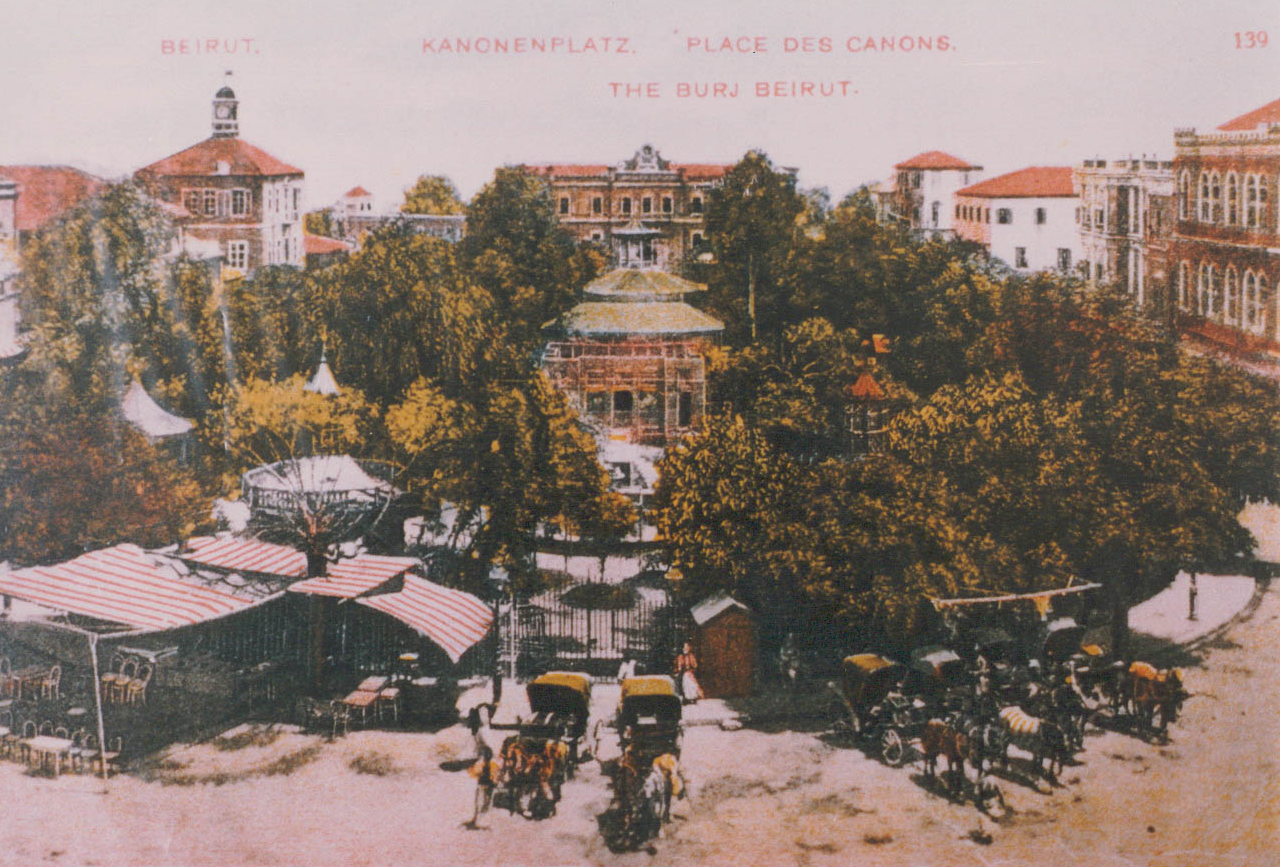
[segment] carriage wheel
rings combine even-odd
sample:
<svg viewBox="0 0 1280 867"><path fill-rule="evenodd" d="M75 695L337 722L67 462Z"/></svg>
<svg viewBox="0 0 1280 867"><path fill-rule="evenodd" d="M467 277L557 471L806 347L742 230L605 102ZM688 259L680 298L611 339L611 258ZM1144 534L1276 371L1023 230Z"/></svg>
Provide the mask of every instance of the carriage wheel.
<svg viewBox="0 0 1280 867"><path fill-rule="evenodd" d="M896 767L901 765L905 757L905 745L897 729L886 729L881 740L881 750L883 759L887 764Z"/></svg>

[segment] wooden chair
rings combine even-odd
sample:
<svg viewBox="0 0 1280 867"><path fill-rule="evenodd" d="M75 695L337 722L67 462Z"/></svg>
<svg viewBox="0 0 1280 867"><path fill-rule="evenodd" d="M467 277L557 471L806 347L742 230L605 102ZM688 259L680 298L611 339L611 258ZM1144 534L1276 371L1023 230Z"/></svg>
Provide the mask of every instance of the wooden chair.
<svg viewBox="0 0 1280 867"><path fill-rule="evenodd" d="M47 676L41 681L40 688L40 692L41 698L47 698L56 699L60 698L60 686L62 671L61 664L55 664L51 669Z"/></svg>
<svg viewBox="0 0 1280 867"><path fill-rule="evenodd" d="M142 663L138 669L138 676L125 683L125 700L130 704L146 704L146 698L147 686L154 672L154 666L149 663Z"/></svg>
<svg viewBox="0 0 1280 867"><path fill-rule="evenodd" d="M349 707L343 702L336 699L330 702L330 709L332 716L332 729L331 738L336 738L339 726L341 726L344 736L349 733L350 711Z"/></svg>
<svg viewBox="0 0 1280 867"><path fill-rule="evenodd" d="M90 758L90 766L92 770L96 763L97 773L102 773L102 764L104 756L106 763L106 772L108 777L113 770L119 771L120 767L120 757L123 750L123 742L121 737L117 737L113 740L108 739L107 744L108 749L103 752L98 751L96 736L90 734L86 740L93 739L93 749Z"/></svg>
<svg viewBox="0 0 1280 867"><path fill-rule="evenodd" d="M134 657L128 657L123 664L119 672L109 683L109 700L113 703L123 703L126 697L128 684L135 679L141 661Z"/></svg>
<svg viewBox="0 0 1280 867"><path fill-rule="evenodd" d="M87 763L86 747L87 733L85 729L81 728L76 730L71 734L72 746L69 755L71 769L75 772L82 772Z"/></svg>
<svg viewBox="0 0 1280 867"><path fill-rule="evenodd" d="M385 687L379 691L376 704L379 721L383 720L386 711L390 710L393 716L393 721L398 722L398 717L401 701L400 689L396 687Z"/></svg>
<svg viewBox="0 0 1280 867"><path fill-rule="evenodd" d="M11 661L8 656L0 656L0 695L6 698L14 698L17 687L17 682L13 675Z"/></svg>
<svg viewBox="0 0 1280 867"><path fill-rule="evenodd" d="M121 672L126 661L124 656L117 652L113 654L107 673L102 674L100 678L103 698L109 701L114 682L121 677Z"/></svg>
<svg viewBox="0 0 1280 867"><path fill-rule="evenodd" d="M38 735L38 728L37 723L33 720L26 720L22 725L22 733L16 744L16 748L19 755L20 760L29 764L31 749L28 741Z"/></svg>

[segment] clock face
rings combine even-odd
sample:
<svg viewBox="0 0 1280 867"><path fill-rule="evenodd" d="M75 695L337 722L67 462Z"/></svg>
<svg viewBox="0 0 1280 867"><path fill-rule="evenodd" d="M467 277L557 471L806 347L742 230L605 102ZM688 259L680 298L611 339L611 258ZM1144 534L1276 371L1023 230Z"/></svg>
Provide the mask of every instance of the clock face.
<svg viewBox="0 0 1280 867"><path fill-rule="evenodd" d="M216 117L220 119L226 119L231 117L231 106L224 104L216 106L215 113Z"/></svg>

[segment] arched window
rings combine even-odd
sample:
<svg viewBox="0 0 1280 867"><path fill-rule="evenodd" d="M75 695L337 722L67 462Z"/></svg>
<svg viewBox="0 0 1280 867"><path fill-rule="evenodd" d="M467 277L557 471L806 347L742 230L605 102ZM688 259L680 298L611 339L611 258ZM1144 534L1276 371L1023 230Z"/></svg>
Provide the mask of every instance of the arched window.
<svg viewBox="0 0 1280 867"><path fill-rule="evenodd" d="M1257 311L1254 332L1259 335L1265 335L1267 331L1267 312L1271 306L1271 296L1265 275L1259 274L1257 278Z"/></svg>
<svg viewBox="0 0 1280 867"><path fill-rule="evenodd" d="M1221 199L1221 178L1218 172L1211 172L1210 179L1211 220L1215 223L1221 223L1223 215Z"/></svg>
<svg viewBox="0 0 1280 867"><path fill-rule="evenodd" d="M1226 182L1226 224L1230 226L1239 225L1240 211L1239 206L1240 200L1239 179L1236 173L1232 172L1227 175Z"/></svg>
<svg viewBox="0 0 1280 867"><path fill-rule="evenodd" d="M1225 321L1234 326L1239 326L1242 309L1238 274L1234 266L1229 266L1226 271L1224 283L1225 307Z"/></svg>
<svg viewBox="0 0 1280 867"><path fill-rule="evenodd" d="M1184 169L1179 175L1177 185L1178 213L1179 218L1184 220L1189 218L1190 210L1190 197L1191 193L1190 184L1190 176L1188 171Z"/></svg>
<svg viewBox="0 0 1280 867"><path fill-rule="evenodd" d="M1207 318L1220 319L1222 311L1221 284L1214 265L1210 264L1207 269L1207 290L1203 314Z"/></svg>
<svg viewBox="0 0 1280 867"><path fill-rule="evenodd" d="M1201 171L1200 178L1199 211L1199 220L1202 222L1210 222L1212 218L1211 201L1211 186L1209 173Z"/></svg>
<svg viewBox="0 0 1280 867"><path fill-rule="evenodd" d="M1179 308L1185 311L1190 309L1190 267L1188 262L1184 260L1180 263L1178 271L1178 289L1177 303Z"/></svg>
<svg viewBox="0 0 1280 867"><path fill-rule="evenodd" d="M1247 270L1244 275L1243 286L1243 320L1242 325L1245 330L1251 332L1257 332L1257 323L1260 317L1257 276L1251 270Z"/></svg>
<svg viewBox="0 0 1280 867"><path fill-rule="evenodd" d="M1259 176L1257 225L1261 228L1266 228L1269 224L1268 197L1268 185L1266 176Z"/></svg>
<svg viewBox="0 0 1280 867"><path fill-rule="evenodd" d="M1245 225L1249 228L1256 228L1258 224L1259 211L1258 192L1258 177L1251 174L1247 176L1245 187Z"/></svg>

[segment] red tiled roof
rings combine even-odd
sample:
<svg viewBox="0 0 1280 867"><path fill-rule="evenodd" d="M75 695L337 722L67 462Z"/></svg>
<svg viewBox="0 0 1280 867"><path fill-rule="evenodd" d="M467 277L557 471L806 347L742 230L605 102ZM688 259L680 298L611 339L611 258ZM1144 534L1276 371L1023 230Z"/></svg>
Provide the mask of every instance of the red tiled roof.
<svg viewBox="0 0 1280 867"><path fill-rule="evenodd" d="M361 186L357 186L343 194L343 198L350 198L367 196L371 196L372 194Z"/></svg>
<svg viewBox="0 0 1280 867"><path fill-rule="evenodd" d="M544 165L530 165L526 167L531 173L548 176L571 177L589 177L606 174L610 166L602 164L548 164Z"/></svg>
<svg viewBox="0 0 1280 867"><path fill-rule="evenodd" d="M918 154L910 159L896 165L894 169L948 169L969 170L981 168L955 156L935 150Z"/></svg>
<svg viewBox="0 0 1280 867"><path fill-rule="evenodd" d="M1073 197L1072 167L1029 167L980 182L958 190L955 195L997 198L1016 197Z"/></svg>
<svg viewBox="0 0 1280 867"><path fill-rule="evenodd" d="M281 161L253 145L239 138L209 138L180 152L140 169L137 174L168 176L210 176L216 174L218 162L228 162L230 175L272 176L305 174L302 170Z"/></svg>
<svg viewBox="0 0 1280 867"><path fill-rule="evenodd" d="M885 393L869 372L863 371L854 383L846 387L846 392L851 398L867 401L877 401L885 399Z"/></svg>
<svg viewBox="0 0 1280 867"><path fill-rule="evenodd" d="M325 254L343 251L349 251L353 248L346 242L324 236L304 233L304 255L310 255Z"/></svg>
<svg viewBox="0 0 1280 867"><path fill-rule="evenodd" d="M672 164L672 168L683 172L687 179L714 179L722 177L732 167L728 165L714 164Z"/></svg>
<svg viewBox="0 0 1280 867"><path fill-rule="evenodd" d="M0 175L18 184L18 197L16 205L16 227L18 231L34 231L65 213L83 200L97 194L107 183L102 179L69 166L0 166Z"/></svg>
<svg viewBox="0 0 1280 867"><path fill-rule="evenodd" d="M1256 129L1259 124L1268 123L1280 123L1280 98L1259 108L1224 123L1217 128L1222 131L1250 131Z"/></svg>

